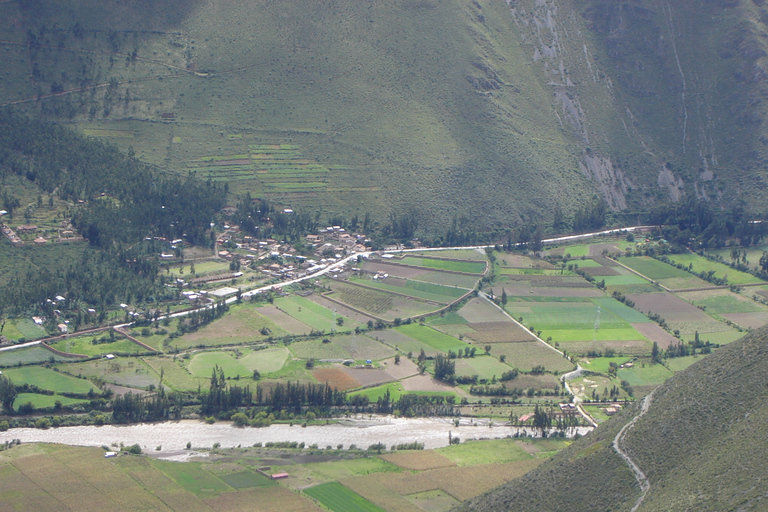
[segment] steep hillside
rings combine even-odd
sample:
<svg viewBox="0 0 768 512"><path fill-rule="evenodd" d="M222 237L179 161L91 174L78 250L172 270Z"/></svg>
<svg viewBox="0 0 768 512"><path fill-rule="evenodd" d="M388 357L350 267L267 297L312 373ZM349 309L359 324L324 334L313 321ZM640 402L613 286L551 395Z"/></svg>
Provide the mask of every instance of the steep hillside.
<svg viewBox="0 0 768 512"><path fill-rule="evenodd" d="M765 479L768 450L764 442L768 415L768 329L761 329L723 348L675 376L654 391L649 408L626 433L620 445L646 476L651 487L637 511L698 510L738 510L765 509L768 493L768 483ZM563 510L569 508L591 510L630 510L641 496L640 487L628 467L611 447L614 437L640 410L636 406L608 422L531 473L463 506L461 510Z"/></svg>
<svg viewBox="0 0 768 512"><path fill-rule="evenodd" d="M527 218L551 222L556 204L568 215L598 194L614 210L633 211L689 194L731 205L744 199L752 209L762 209L766 107L762 103L766 74L765 27L768 11L761 2L742 0L394 0L379 2L328 0L308 2L169 0L150 2L18 0L0 3L0 51L5 63L0 89L0 102L70 124L87 134L109 140L164 168L232 183L231 190L334 216L370 212L382 222L392 213L417 216L423 231L442 231L454 216L468 215L479 228L515 226Z"/></svg>

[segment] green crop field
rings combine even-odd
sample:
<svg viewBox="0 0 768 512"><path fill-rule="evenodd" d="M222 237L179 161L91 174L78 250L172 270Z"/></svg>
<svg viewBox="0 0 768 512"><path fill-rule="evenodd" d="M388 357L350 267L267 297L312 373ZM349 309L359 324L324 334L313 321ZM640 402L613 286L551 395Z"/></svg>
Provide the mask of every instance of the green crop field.
<svg viewBox="0 0 768 512"><path fill-rule="evenodd" d="M511 439L496 439L479 442L473 441L445 447L434 450L461 466L473 466L483 464L511 462L533 459L535 454L543 451L550 452L563 449L572 442L568 440L550 440L528 439L523 440Z"/></svg>
<svg viewBox="0 0 768 512"><path fill-rule="evenodd" d="M610 328L614 329L628 327L628 322L611 310L619 311L628 316L632 314L619 307L620 303L612 304L608 299L598 303L586 302L527 302L509 301L505 309L515 318L523 317L523 323L529 328L534 327L538 330L565 329L590 329L594 330L596 326L602 329ZM607 303L611 306L606 308L600 306Z"/></svg>
<svg viewBox="0 0 768 512"><path fill-rule="evenodd" d="M467 293L468 289L450 287L429 283L410 280L400 280L405 286L398 286L390 284L394 279L376 280L361 278L355 278L350 281L376 288L417 298L427 300L443 303L448 303L458 298Z"/></svg>
<svg viewBox="0 0 768 512"><path fill-rule="evenodd" d="M406 256L400 263L405 265L444 270L476 274L482 274L485 270L486 264L482 262L450 261L423 257Z"/></svg>
<svg viewBox="0 0 768 512"><path fill-rule="evenodd" d="M456 375L468 375L466 376L476 375L482 379L490 379L495 375L498 379L504 372L512 370L510 366L501 362L495 357L482 355L470 358L455 359L456 367Z"/></svg>
<svg viewBox="0 0 768 512"><path fill-rule="evenodd" d="M304 493L316 500L329 509L334 512L385 512L385 511L356 493L336 482L332 482L308 488L303 490Z"/></svg>
<svg viewBox="0 0 768 512"><path fill-rule="evenodd" d="M87 380L77 378L54 371L50 369L38 367L26 367L24 368L8 369L3 372L17 385L26 384L35 385L42 389L51 390L57 392L86 394L91 390L98 391L98 388L91 382Z"/></svg>
<svg viewBox="0 0 768 512"><path fill-rule="evenodd" d="M768 311L768 307L726 290L713 290L705 292L690 292L678 294L680 297L690 302L694 305L705 310L708 314L748 313L755 312L763 312Z"/></svg>
<svg viewBox="0 0 768 512"><path fill-rule="evenodd" d="M50 408L55 406L57 401L65 406L88 402L88 399L79 399L56 395L46 395L31 393L19 393L16 398L13 405L15 409L24 404L31 403L36 408Z"/></svg>
<svg viewBox="0 0 768 512"><path fill-rule="evenodd" d="M407 253L412 256L428 257L433 256L437 256L441 258L468 260L486 261L487 257L484 250L468 249L457 249L453 250L425 251L418 251Z"/></svg>
<svg viewBox="0 0 768 512"><path fill-rule="evenodd" d="M629 323L641 323L650 322L651 320L643 314L634 309L629 307L615 299L611 297L604 297L602 298L592 298L590 301L600 307L602 311L608 311Z"/></svg>
<svg viewBox="0 0 768 512"><path fill-rule="evenodd" d="M647 256L642 256L638 257L625 257L620 260L623 264L633 269L651 279L658 280L677 278L686 278L691 275L685 271Z"/></svg>
<svg viewBox="0 0 768 512"><path fill-rule="evenodd" d="M457 287L467 289L472 289L476 286L479 276L458 274L435 271L422 274L413 280L428 283L432 283L449 287Z"/></svg>
<svg viewBox="0 0 768 512"><path fill-rule="evenodd" d="M39 363L69 361L78 360L80 359L58 355L40 346L33 346L0 352L0 367L7 367Z"/></svg>
<svg viewBox="0 0 768 512"><path fill-rule="evenodd" d="M157 469L163 472L182 488L187 491L199 496L206 496L229 490L229 487L219 478L210 472L205 470L200 463L193 462L186 464L179 464L171 461L153 460L152 465Z"/></svg>
<svg viewBox="0 0 768 512"><path fill-rule="evenodd" d="M728 283L737 285L755 283L760 283L764 281L750 274L733 269L726 265L721 263L712 261L700 256L693 254L675 254L668 257L676 263L687 266L691 265L693 271L701 273L702 272L707 273L712 271L714 276L718 278L727 278Z"/></svg>
<svg viewBox="0 0 768 512"><path fill-rule="evenodd" d="M453 337L440 332L432 328L416 324L409 325L402 325L395 328L395 330L418 341L426 344L435 349L446 353L450 350L456 351L463 350L470 345Z"/></svg>
<svg viewBox="0 0 768 512"><path fill-rule="evenodd" d="M669 358L664 361L665 365L673 372L677 372L682 371L703 358L700 354L696 356L690 356L675 358Z"/></svg>
<svg viewBox="0 0 768 512"><path fill-rule="evenodd" d="M628 273L627 275L607 276L600 276L595 279L600 280L604 280L607 287L611 287L633 285L644 285L649 283L646 280L639 276L634 274Z"/></svg>
<svg viewBox="0 0 768 512"><path fill-rule="evenodd" d="M104 334L97 336L87 336L68 338L49 345L53 348L66 353L79 354L94 356L108 354L141 354L150 352L146 348L142 347L130 340L126 339L116 339L116 341L109 343L92 343L105 335Z"/></svg>
<svg viewBox="0 0 768 512"><path fill-rule="evenodd" d="M541 335L545 338L552 337L552 341L556 342L571 341L622 341L645 340L645 337L632 327L629 326L621 328L600 327L598 330L585 328L583 329L544 329Z"/></svg>
<svg viewBox="0 0 768 512"><path fill-rule="evenodd" d="M322 332L343 331L349 331L360 325L348 318L338 314L307 298L294 295L284 297L280 297L273 302L277 307L289 315L317 330ZM337 324L337 318L342 318L343 323L341 326Z"/></svg>
<svg viewBox="0 0 768 512"><path fill-rule="evenodd" d="M309 470L315 478L326 481L331 481L351 476L364 475L386 472L386 473L403 471L397 466L377 457L368 457L356 459L304 464L302 465L303 469Z"/></svg>

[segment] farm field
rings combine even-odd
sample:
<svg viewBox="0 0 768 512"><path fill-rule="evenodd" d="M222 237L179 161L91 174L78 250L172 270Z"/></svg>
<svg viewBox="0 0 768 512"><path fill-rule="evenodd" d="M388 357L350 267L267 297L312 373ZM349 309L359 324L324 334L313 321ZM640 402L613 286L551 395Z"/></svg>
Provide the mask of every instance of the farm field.
<svg viewBox="0 0 768 512"><path fill-rule="evenodd" d="M659 281L662 280L692 277L690 273L655 259L648 256L637 256L635 257L622 257L619 261L623 264L651 279Z"/></svg>
<svg viewBox="0 0 768 512"><path fill-rule="evenodd" d="M79 354L91 356L95 356L107 354L137 354L148 353L147 349L142 347L130 340L118 337L115 342L100 342L101 338L109 338L103 334L98 336L86 336L69 338L50 344L51 347L65 353Z"/></svg>
<svg viewBox="0 0 768 512"><path fill-rule="evenodd" d="M188 370L193 376L200 377L210 377L215 366L221 368L226 377L244 377L252 375L253 369L249 369L243 362L232 353L228 352L203 352L195 355L189 363Z"/></svg>
<svg viewBox="0 0 768 512"><path fill-rule="evenodd" d="M0 367L7 367L32 364L51 362L74 361L80 360L77 358L62 356L40 346L32 346L24 348L0 352Z"/></svg>
<svg viewBox="0 0 768 512"><path fill-rule="evenodd" d="M334 292L326 297L337 300L350 307L392 322L396 317L407 318L437 310L440 307L420 300L397 296L387 292L361 287L338 281L334 281L330 284Z"/></svg>
<svg viewBox="0 0 768 512"><path fill-rule="evenodd" d="M57 372L50 369L33 366L21 368L8 369L3 372L6 375L17 385L27 384L36 386L42 389L68 393L85 394L92 390L98 391L98 387L88 380L74 377Z"/></svg>
<svg viewBox="0 0 768 512"><path fill-rule="evenodd" d="M233 345L264 340L266 335L261 334L260 330L265 327L270 330L272 336L280 336L286 334L280 327L270 320L257 312L255 308L248 304L234 305L223 317L216 320L194 332L186 334L169 342L171 347L181 350L199 346L203 347L227 345Z"/></svg>
<svg viewBox="0 0 768 512"><path fill-rule="evenodd" d="M396 331L427 345L438 351L446 353L450 350L456 351L463 350L470 345L453 337L440 332L430 327L420 325L411 323L410 325L402 325L395 328Z"/></svg>
<svg viewBox="0 0 768 512"><path fill-rule="evenodd" d="M393 349L367 336L366 335L338 335L331 338L329 343L325 343L319 338L291 343L289 349L295 357L301 359L314 359L318 360L331 359L378 360L390 357L395 353Z"/></svg>
<svg viewBox="0 0 768 512"><path fill-rule="evenodd" d="M435 256L442 258L449 259L470 260L487 261L485 250L479 249L456 249L454 250L424 251L415 251L407 254L414 256L426 257Z"/></svg>
<svg viewBox="0 0 768 512"><path fill-rule="evenodd" d="M310 327L320 332L347 331L353 330L358 324L352 320L336 313L305 297L295 295L277 298L274 303L277 308ZM341 317L342 325L336 322Z"/></svg>
<svg viewBox="0 0 768 512"><path fill-rule="evenodd" d="M496 356L504 355L506 358L506 364L524 371L529 371L535 366L540 365L544 366L547 371L560 372L569 371L575 368L573 364L559 353L551 348L538 341L532 341L528 342L508 343L497 343L492 345L491 355Z"/></svg>
<svg viewBox="0 0 768 512"><path fill-rule="evenodd" d="M434 450L459 466L472 466L484 464L512 462L531 459L540 453L553 453L566 447L572 442L568 440L497 439L479 442L473 441Z"/></svg>
<svg viewBox="0 0 768 512"><path fill-rule="evenodd" d="M385 511L351 490L336 482L323 484L305 489L303 492L329 509L334 512L385 512Z"/></svg>
<svg viewBox="0 0 768 512"><path fill-rule="evenodd" d="M734 249L746 254L746 263L740 256L740 262L747 265L754 270L759 271L760 267L759 261L765 251L768 251L768 244L745 247L728 248L716 249L707 249L706 253L719 257L728 262L733 261L731 254Z"/></svg>
<svg viewBox="0 0 768 512"><path fill-rule="evenodd" d="M713 276L717 278L726 278L728 283L739 285L764 282L764 281L750 274L736 270L722 263L712 261L700 256L693 254L671 254L668 258L676 263L691 267L693 271L706 273L713 272Z"/></svg>
<svg viewBox="0 0 768 512"><path fill-rule="evenodd" d="M481 261L475 262L455 260L446 260L427 257L406 256L396 263L411 266L466 273L480 275L485 271L486 263Z"/></svg>
<svg viewBox="0 0 768 512"><path fill-rule="evenodd" d="M495 375L498 379L505 372L513 369L508 365L501 362L495 357L487 356L477 356L473 358L464 358L455 360L456 366L456 375L465 375L469 376L476 375L481 379L490 379Z"/></svg>
<svg viewBox="0 0 768 512"><path fill-rule="evenodd" d="M28 341L35 340L44 336L47 334L43 328L34 323L31 319L24 318L22 319L14 319L7 321L3 330L2 335L12 340L17 341L23 339Z"/></svg>
<svg viewBox="0 0 768 512"><path fill-rule="evenodd" d="M56 366L62 373L66 372L72 375L88 378L98 377L107 382L123 386L141 388L145 388L151 385L157 385L160 376L141 358L118 358L111 361L104 359L66 364L60 364Z"/></svg>
<svg viewBox="0 0 768 512"><path fill-rule="evenodd" d="M36 409L45 408L51 408L55 407L57 401L61 403L64 406L72 405L89 402L89 399L82 399L72 398L55 394L53 395L47 395L32 393L19 393L16 398L13 404L14 409L18 409L23 404L31 403Z"/></svg>
<svg viewBox="0 0 768 512"><path fill-rule="evenodd" d="M469 290L462 288L451 287L430 283L393 277L389 277L382 280L376 280L364 278L351 278L350 282L356 283L415 298L447 304L467 293Z"/></svg>
<svg viewBox="0 0 768 512"><path fill-rule="evenodd" d="M208 386L211 373L201 377L197 377L190 374L184 366L183 360L173 358L165 356L152 357L144 358L144 362L151 370L151 374L157 375L157 380L149 385L158 385L161 372L163 375L163 385L167 386L174 390L181 391L196 391L200 385L203 389Z"/></svg>
<svg viewBox="0 0 768 512"><path fill-rule="evenodd" d="M674 374L662 364L644 364L642 365L635 365L630 368L620 368L617 372L618 379L628 381L634 387L654 387L662 383Z"/></svg>

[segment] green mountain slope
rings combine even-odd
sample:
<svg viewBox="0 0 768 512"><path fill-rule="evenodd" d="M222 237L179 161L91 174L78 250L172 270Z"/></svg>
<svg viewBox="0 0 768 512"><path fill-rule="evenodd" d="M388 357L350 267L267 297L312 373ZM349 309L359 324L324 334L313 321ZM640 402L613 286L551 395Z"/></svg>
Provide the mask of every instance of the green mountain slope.
<svg viewBox="0 0 768 512"><path fill-rule="evenodd" d="M649 408L626 433L621 446L647 476L651 488L637 511L699 510L736 510L765 509L768 496L768 483L766 479L768 449L764 442L768 417L768 329L761 329L725 347L678 374L655 390ZM461 510L564 510L568 508L590 510L630 510L641 495L640 488L628 467L612 448L613 437L640 411L638 406L625 411L529 474L463 506Z"/></svg>
<svg viewBox="0 0 768 512"><path fill-rule="evenodd" d="M525 219L550 221L556 204L568 214L598 195L614 210L636 210L687 195L760 209L764 198L763 95L766 60L764 33L768 10L759 2L728 0L513 0L393 0L382 2L330 0L308 2L169 0L150 2L18 0L0 3L0 52L6 62L0 86L0 102L67 123L89 135L107 139L164 168L229 182L233 191L271 199L288 206L344 216L370 211L377 219L414 212L424 231L442 230L455 215L467 215L480 228L515 226Z"/></svg>

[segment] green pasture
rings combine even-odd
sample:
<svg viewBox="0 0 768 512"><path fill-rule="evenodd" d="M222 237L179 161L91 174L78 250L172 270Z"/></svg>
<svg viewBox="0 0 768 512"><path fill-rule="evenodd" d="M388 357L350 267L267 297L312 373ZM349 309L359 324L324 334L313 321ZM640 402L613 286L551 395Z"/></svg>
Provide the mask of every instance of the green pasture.
<svg viewBox="0 0 768 512"><path fill-rule="evenodd" d="M69 338L50 344L51 347L66 353L79 354L91 356L95 356L107 354L137 354L148 353L148 350L132 341L125 338L120 339L119 336L114 342L108 343L95 343L93 342L107 335L103 333L96 336L85 336Z"/></svg>
<svg viewBox="0 0 768 512"><path fill-rule="evenodd" d="M203 352L195 355L190 362L188 366L188 371L194 376L207 378L211 376L213 368L217 366L224 372L225 377L233 377L237 376L241 377L252 376L253 370L249 370L240 359L236 359L234 355L230 352Z"/></svg>
<svg viewBox="0 0 768 512"><path fill-rule="evenodd" d="M45 395L33 393L19 393L14 402L14 409L18 409L18 407L29 402L36 408L51 408L55 406L57 401L58 401L65 406L88 402L88 399L79 399L56 395Z"/></svg>
<svg viewBox="0 0 768 512"><path fill-rule="evenodd" d="M509 268L503 267L499 269L501 275L528 275L535 276L539 275L554 276L573 276L577 274L566 269L547 269L525 268Z"/></svg>
<svg viewBox="0 0 768 512"><path fill-rule="evenodd" d="M483 262L453 261L429 258L425 257L405 256L400 262L401 264L420 267L476 274L482 274L485 270L486 264Z"/></svg>
<svg viewBox="0 0 768 512"><path fill-rule="evenodd" d="M490 379L495 375L498 379L504 372L512 370L510 366L501 362L495 357L483 355L477 355L471 358L454 359L456 366L456 375L465 375L469 376L476 375L482 379Z"/></svg>
<svg viewBox="0 0 768 512"><path fill-rule="evenodd" d="M401 333L427 345L439 351L446 352L450 350L456 351L463 350L470 345L453 337L429 327L413 323L408 325L402 325L394 329Z"/></svg>
<svg viewBox="0 0 768 512"><path fill-rule="evenodd" d="M159 374L141 358L134 357L128 358L119 357L110 361L103 359L80 362L74 362L57 365L57 368L72 375L77 375L87 378L100 378L107 382L129 387L145 388L159 383Z"/></svg>
<svg viewBox="0 0 768 512"><path fill-rule="evenodd" d="M405 391L400 382L393 382L349 393L349 397L356 396L367 396L371 402L375 402L380 398L385 398L388 390L389 392L390 400L396 401L403 395L408 394L412 395L431 396L438 396L459 398L458 393L451 391L425 391L421 392L413 391Z"/></svg>
<svg viewBox="0 0 768 512"><path fill-rule="evenodd" d="M585 259L569 260L567 264L575 267L584 268L598 268L603 266L602 264L592 259L586 258Z"/></svg>
<svg viewBox="0 0 768 512"><path fill-rule="evenodd" d="M714 272L714 276L718 278L727 278L727 283L739 285L764 282L764 281L750 274L739 271L719 262L715 262L701 256L694 254L675 254L668 257L676 263L687 266L691 265L693 271L701 273Z"/></svg>
<svg viewBox="0 0 768 512"><path fill-rule="evenodd" d="M91 390L98 391L98 387L88 380L73 377L47 368L31 366L22 368L8 369L3 372L17 385L27 384L37 386L42 389L50 390L62 393L74 393L83 394L87 393Z"/></svg>
<svg viewBox="0 0 768 512"><path fill-rule="evenodd" d="M707 313L714 314L742 313L761 312L768 311L768 307L735 294L729 291L721 290L712 291L711 296L701 299L689 301L694 305L705 309ZM680 297L687 300L685 293ZM699 292L693 292L698 294Z"/></svg>
<svg viewBox="0 0 768 512"><path fill-rule="evenodd" d="M350 319L336 313L305 297L294 295L285 297L281 297L273 301L275 305L289 315L317 330L322 332L345 331L353 330L358 324ZM342 318L344 324L340 326L337 323L337 318Z"/></svg>
<svg viewBox="0 0 768 512"><path fill-rule="evenodd" d="M156 376L155 381L149 383L157 386L159 382L161 372L163 376L163 385L167 386L178 391L195 391L200 387L205 390L209 384L210 372L203 377L197 377L192 375L185 367L185 363L183 359L164 356L158 356L144 358L144 362L152 370L147 377L151 379L152 376Z"/></svg>
<svg viewBox="0 0 768 512"><path fill-rule="evenodd" d="M261 350L255 350L244 355L240 360L245 367L251 370L255 369L264 374L270 374L280 371L284 366L290 354L288 350L284 347L277 347Z"/></svg>
<svg viewBox="0 0 768 512"><path fill-rule="evenodd" d="M621 263L627 266L653 280L660 280L676 278L685 278L691 275L685 271L647 256L639 256L637 257L624 257L620 259Z"/></svg>
<svg viewBox="0 0 768 512"><path fill-rule="evenodd" d="M25 318L23 319L12 319L6 320L4 329L1 334L5 337L15 341L23 338L28 341L35 340L44 336L48 333L40 326L36 324L30 319Z"/></svg>
<svg viewBox="0 0 768 512"><path fill-rule="evenodd" d="M631 361L632 357L596 357L598 358L583 359L578 362L585 370L601 373L608 373L608 369L610 368L610 363L614 363L619 366L627 362Z"/></svg>
<svg viewBox="0 0 768 512"><path fill-rule="evenodd" d="M362 458L315 463L302 464L303 468L310 471L315 477L327 481L332 481L351 476L365 475L374 473L391 472L403 472L401 468L395 465L377 457Z"/></svg>
<svg viewBox="0 0 768 512"><path fill-rule="evenodd" d="M633 386L641 386L658 385L664 382L674 374L662 364L637 364L630 368L625 368L617 370L617 377L621 380L626 380Z"/></svg>
<svg viewBox="0 0 768 512"><path fill-rule="evenodd" d="M664 363L672 372L676 373L686 369L690 366L705 357L701 355L697 355L695 356L690 356L674 358L669 358L664 361Z"/></svg>
<svg viewBox="0 0 768 512"><path fill-rule="evenodd" d="M320 503L333 512L386 512L371 502L354 492L336 482L327 483L305 489L304 488L303 492Z"/></svg>
<svg viewBox="0 0 768 512"><path fill-rule="evenodd" d="M589 256L590 245L586 244L580 244L576 245L568 245L563 247L563 255L567 257L574 258L584 257Z"/></svg>
<svg viewBox="0 0 768 512"><path fill-rule="evenodd" d="M457 313L450 311L452 312L447 312L441 315L436 315L428 318L426 322L430 325L437 325L460 324L467 324L468 322L464 317Z"/></svg>
<svg viewBox="0 0 768 512"><path fill-rule="evenodd" d="M365 335L339 335L327 338L331 341L326 343L320 338L291 343L289 349L297 359L331 359L378 360L393 356L395 352L392 348Z"/></svg>
<svg viewBox="0 0 768 512"><path fill-rule="evenodd" d="M768 245L759 245L747 247L743 247L715 249L708 249L706 252L713 255L719 256L727 262L732 262L731 253L734 248L742 252L746 252L746 257L747 261L744 263L755 270L760 270L759 261L765 251L768 251ZM743 260L739 259L740 263Z"/></svg>
<svg viewBox="0 0 768 512"><path fill-rule="evenodd" d="M7 367L49 362L56 362L78 360L74 358L59 355L40 346L32 346L18 349L4 351L0 352L0 367Z"/></svg>
<svg viewBox="0 0 768 512"><path fill-rule="evenodd" d="M405 280L405 286L398 286L387 283L386 280L376 280L361 278L351 278L350 281L355 282L372 287L421 299L444 303L449 303L467 293L467 289L443 286L435 284L410 280Z"/></svg>
<svg viewBox="0 0 768 512"><path fill-rule="evenodd" d="M472 441L436 449L435 451L445 456L459 466L472 466L484 464L512 462L527 460L535 458L534 453L541 451L549 452L562 449L568 446L571 442L570 440L561 440L549 439L545 440L533 439L493 439L480 442ZM461 436L460 429L455 435Z"/></svg>

